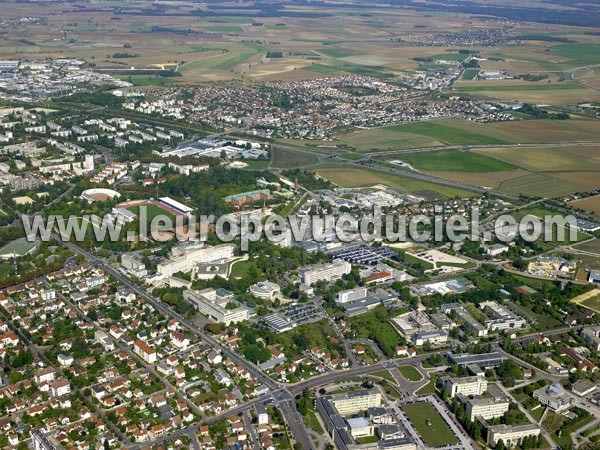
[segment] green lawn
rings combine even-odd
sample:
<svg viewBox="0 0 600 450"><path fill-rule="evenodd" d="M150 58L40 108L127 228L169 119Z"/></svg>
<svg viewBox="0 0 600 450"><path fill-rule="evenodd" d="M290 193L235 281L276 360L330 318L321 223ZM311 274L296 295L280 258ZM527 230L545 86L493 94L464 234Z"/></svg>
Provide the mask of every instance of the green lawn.
<svg viewBox="0 0 600 450"><path fill-rule="evenodd" d="M507 142L501 139L478 133L476 131L477 126L473 125L472 130L455 127L440 123L440 121L421 121L399 126L396 128L400 131L427 136L441 141L451 145L460 145L464 144L479 145L485 145L506 144Z"/></svg>
<svg viewBox="0 0 600 450"><path fill-rule="evenodd" d="M1 264L0 265L0 278L7 278L11 276L12 274L13 268L12 264L8 263L3 263Z"/></svg>
<svg viewBox="0 0 600 450"><path fill-rule="evenodd" d="M404 253L402 257L403 261L409 264L419 264L425 268L426 270L431 269L433 269L434 265L431 262L421 259L410 253Z"/></svg>
<svg viewBox="0 0 600 450"><path fill-rule="evenodd" d="M441 151L439 152L422 154L415 154L403 156L402 159L418 169L428 171L446 171L469 172L492 172L512 170L516 167L499 160L482 156L476 153L457 151Z"/></svg>
<svg viewBox="0 0 600 450"><path fill-rule="evenodd" d="M431 380L431 381L419 389L416 393L416 394L421 395L425 395L432 394L436 393L436 389L435 384L436 386L436 382L435 380Z"/></svg>
<svg viewBox="0 0 600 450"><path fill-rule="evenodd" d="M243 160L244 163L248 165L248 166L244 168L247 170L256 170L260 171L264 170L268 168L270 161L268 160L262 159L258 159L256 160Z"/></svg>
<svg viewBox="0 0 600 450"><path fill-rule="evenodd" d="M396 383L396 381L390 372L386 370L384 370L380 371L371 373L372 376L383 378L387 380L393 382L391 383Z"/></svg>
<svg viewBox="0 0 600 450"><path fill-rule="evenodd" d="M427 446L432 447L438 447L456 444L458 441L444 420L430 403L426 402L421 402L402 406L402 409L420 434Z"/></svg>
<svg viewBox="0 0 600 450"><path fill-rule="evenodd" d="M234 262L230 268L230 276L234 278L240 277L244 277L248 272L253 265L253 263L248 261L237 261L239 262Z"/></svg>
<svg viewBox="0 0 600 450"><path fill-rule="evenodd" d="M414 382L421 381L423 378L419 371L412 366L402 366L398 368L398 370L404 378L410 381Z"/></svg>
<svg viewBox="0 0 600 450"><path fill-rule="evenodd" d="M147 221L150 222L157 216L163 216L167 217L171 220L175 220L175 215L163 209L158 206L153 204L148 204L150 205L145 205L133 206L126 209L135 214L139 217L140 213L140 207L146 207L146 213Z"/></svg>
<svg viewBox="0 0 600 450"><path fill-rule="evenodd" d="M538 407L529 411L532 416L535 420L539 422L539 421L543 415L545 409L543 406L539 406L541 407Z"/></svg>
<svg viewBox="0 0 600 450"><path fill-rule="evenodd" d="M9 243L3 248L0 250L0 254L15 254L19 256L23 256L32 249L36 244L33 242L29 242L21 239Z"/></svg>

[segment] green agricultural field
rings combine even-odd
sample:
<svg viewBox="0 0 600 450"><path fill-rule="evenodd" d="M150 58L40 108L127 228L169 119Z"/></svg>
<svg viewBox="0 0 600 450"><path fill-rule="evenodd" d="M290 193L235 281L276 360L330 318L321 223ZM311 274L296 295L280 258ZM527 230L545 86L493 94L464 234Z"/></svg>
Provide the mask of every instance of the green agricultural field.
<svg viewBox="0 0 600 450"><path fill-rule="evenodd" d="M164 86L173 84L177 83L178 77L171 77L136 75L121 75L117 77L119 78L132 83L137 86Z"/></svg>
<svg viewBox="0 0 600 450"><path fill-rule="evenodd" d="M538 84L540 83L529 83L531 84L507 85L492 85L470 86L461 86L456 88L462 92L467 92L471 93L476 92L487 92L522 91L533 91L531 90L540 91L562 90L577 89L582 89L579 85L575 84L567 83L562 84L552 83Z"/></svg>
<svg viewBox="0 0 600 450"><path fill-rule="evenodd" d="M317 51L320 53L326 55L333 58L341 58L351 56L356 54L348 49L328 48L324 48Z"/></svg>
<svg viewBox="0 0 600 450"><path fill-rule="evenodd" d="M474 80L478 74L480 70L481 69L466 69L463 74L462 78L466 80Z"/></svg>
<svg viewBox="0 0 600 450"><path fill-rule="evenodd" d="M469 55L467 55L459 53L444 53L442 54L438 54L428 57L434 60L459 61L462 61L466 59Z"/></svg>
<svg viewBox="0 0 600 450"><path fill-rule="evenodd" d="M450 121L422 121L400 126L397 128L401 131L430 137L451 145L460 145L464 144L477 145L487 145L504 144L508 143L507 141L488 135L478 133L477 127L474 123L471 127L471 130L452 126Z"/></svg>
<svg viewBox="0 0 600 450"><path fill-rule="evenodd" d="M438 140L429 137L411 133L404 132L400 126L375 128L342 134L337 136L339 140L346 144L351 146L359 151L381 151L411 148L441 146L444 144Z"/></svg>
<svg viewBox="0 0 600 450"><path fill-rule="evenodd" d="M314 164L318 162L318 158L309 154L280 149L274 147L272 150L272 162L271 166L275 168L294 168Z"/></svg>
<svg viewBox="0 0 600 450"><path fill-rule="evenodd" d="M253 51L233 51L224 54L201 59L187 63L179 67L179 71L184 72L192 70L212 69L221 70L228 70L240 64L257 53Z"/></svg>
<svg viewBox="0 0 600 450"><path fill-rule="evenodd" d="M213 24L225 23L238 24L242 24L251 23L253 20L248 17L232 17L224 16L222 17L201 17L197 19L199 23L200 22Z"/></svg>
<svg viewBox="0 0 600 450"><path fill-rule="evenodd" d="M215 32L228 33L241 33L245 32L243 28L239 26L235 25L219 25L213 26L211 25L208 29L211 31Z"/></svg>
<svg viewBox="0 0 600 450"><path fill-rule="evenodd" d="M383 184L399 191L421 195L429 198L452 197L456 196L465 197L471 197L476 195L472 192L452 187L404 177L400 174L394 174L364 169L346 167L340 168L326 167L315 170L319 175L342 187L362 187Z"/></svg>
<svg viewBox="0 0 600 450"><path fill-rule="evenodd" d="M317 72L329 74L352 74L370 76L378 78L390 77L390 74L376 69L380 67L374 66L367 68L365 66L337 59L334 60L328 60L308 66L306 69ZM380 69L384 69L382 66Z"/></svg>
<svg viewBox="0 0 600 450"><path fill-rule="evenodd" d="M541 197L552 198L577 192L588 190L585 186L563 181L560 181L555 178L542 174L534 173L502 182L499 187L500 192L517 195L525 195L531 197Z"/></svg>
<svg viewBox="0 0 600 450"><path fill-rule="evenodd" d="M398 368L398 370L404 378L410 381L414 382L421 381L423 378L421 374L417 369L412 366L402 366Z"/></svg>
<svg viewBox="0 0 600 450"><path fill-rule="evenodd" d="M596 64L600 63L600 44L576 43L572 43L568 44L561 44L553 46L552 49L555 54L568 59L569 60L560 64L561 66L567 68Z"/></svg>
<svg viewBox="0 0 600 450"><path fill-rule="evenodd" d="M430 447L438 447L456 444L458 441L456 437L440 415L430 403L426 402L418 402L420 403L408 404L401 407L405 414L406 414L421 436L426 445Z"/></svg>
<svg viewBox="0 0 600 450"><path fill-rule="evenodd" d="M492 172L512 170L516 167L499 160L472 153L460 151L439 151L441 152L415 154L402 156L402 159L410 164L417 169L427 171L446 171L469 172Z"/></svg>

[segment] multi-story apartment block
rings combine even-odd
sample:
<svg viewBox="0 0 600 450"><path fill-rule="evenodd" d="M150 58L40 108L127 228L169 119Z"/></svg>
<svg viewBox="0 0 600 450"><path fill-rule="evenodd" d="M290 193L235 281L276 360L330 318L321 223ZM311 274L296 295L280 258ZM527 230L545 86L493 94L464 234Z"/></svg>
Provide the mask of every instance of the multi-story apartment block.
<svg viewBox="0 0 600 450"><path fill-rule="evenodd" d="M461 397L459 393L460 400L464 402L466 406L466 411L471 421L475 421L475 417L481 417L486 420L487 420L503 416L509 409L510 403L509 399L505 397L493 398L478 398L480 397L473 398Z"/></svg>
<svg viewBox="0 0 600 450"><path fill-rule="evenodd" d="M471 376L473 377L448 378L444 379L444 387L449 397L453 397L458 394L469 396L470 395L482 395L487 389L487 381L484 377Z"/></svg>
<svg viewBox="0 0 600 450"><path fill-rule="evenodd" d="M350 273L352 267L350 263L340 259L338 259L331 263L299 269L298 272L301 278L302 284L311 285L319 281L324 280L328 281L338 279L347 274Z"/></svg>

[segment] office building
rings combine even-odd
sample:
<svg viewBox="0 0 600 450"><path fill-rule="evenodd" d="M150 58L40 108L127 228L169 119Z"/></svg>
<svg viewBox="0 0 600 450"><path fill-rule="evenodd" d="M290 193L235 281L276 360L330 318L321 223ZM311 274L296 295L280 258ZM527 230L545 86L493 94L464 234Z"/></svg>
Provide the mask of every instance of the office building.
<svg viewBox="0 0 600 450"><path fill-rule="evenodd" d="M379 443L379 450L417 450L417 446L415 440L408 438L400 438L396 439L384 440Z"/></svg>
<svg viewBox="0 0 600 450"><path fill-rule="evenodd" d="M358 288L345 290L338 293L335 300L337 304L344 304L349 302L353 302L365 298L367 295L367 288L363 287Z"/></svg>
<svg viewBox="0 0 600 450"><path fill-rule="evenodd" d="M560 412L567 409L571 406L572 399L560 385L556 384L552 384L552 385L540 388L533 392L533 397L538 400L541 404L546 406L551 410L555 412Z"/></svg>
<svg viewBox="0 0 600 450"><path fill-rule="evenodd" d="M413 343L417 346L422 346L426 344L435 345L441 345L446 343L448 338L448 332L441 330L432 330L428 331L418 332L413 335Z"/></svg>
<svg viewBox="0 0 600 450"><path fill-rule="evenodd" d="M255 284L249 287L249 292L253 295L258 298L270 300L276 298L280 294L281 290L279 285L268 281L264 281Z"/></svg>
<svg viewBox="0 0 600 450"><path fill-rule="evenodd" d="M516 329L522 328L526 326L526 320L511 312L506 306L494 301L489 301L479 304L480 308L486 310L490 318L485 321L485 325L489 331Z"/></svg>
<svg viewBox="0 0 600 450"><path fill-rule="evenodd" d="M447 354L450 364L455 364L462 367L466 367L470 365L477 365L484 368L490 368L499 366L502 362L504 358L499 352L490 352L492 353L476 354L467 354L469 353L461 354L451 353Z"/></svg>
<svg viewBox="0 0 600 450"><path fill-rule="evenodd" d="M138 278L144 278L148 273L145 266L143 262L140 261L136 255L128 254L121 254L121 264L129 273Z"/></svg>
<svg viewBox="0 0 600 450"><path fill-rule="evenodd" d="M370 423L368 419L363 417L359 417L353 418L347 420L349 426L351 435L355 439L372 436L374 435L374 426Z"/></svg>
<svg viewBox="0 0 600 450"><path fill-rule="evenodd" d="M236 323L248 320L249 316L248 309L238 305L234 298L233 293L224 289L217 289L208 288L200 291L190 290L184 291L183 296L185 300L196 306L199 312L218 323L223 323L228 326L232 323Z"/></svg>
<svg viewBox="0 0 600 450"><path fill-rule="evenodd" d="M186 273L191 271L194 266L201 263L205 263L226 260L233 258L234 250L235 246L231 244L224 244L210 247L189 246L191 248L173 249L174 256L169 260L157 265L157 271L165 277L169 277L178 272Z"/></svg>

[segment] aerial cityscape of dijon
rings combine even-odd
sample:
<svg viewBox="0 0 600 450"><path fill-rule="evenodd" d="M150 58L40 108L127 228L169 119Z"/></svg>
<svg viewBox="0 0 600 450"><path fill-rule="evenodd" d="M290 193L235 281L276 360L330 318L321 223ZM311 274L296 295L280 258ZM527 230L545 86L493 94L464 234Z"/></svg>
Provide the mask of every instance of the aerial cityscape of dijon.
<svg viewBox="0 0 600 450"><path fill-rule="evenodd" d="M0 450L600 450L600 1L587 0L0 0Z"/></svg>

